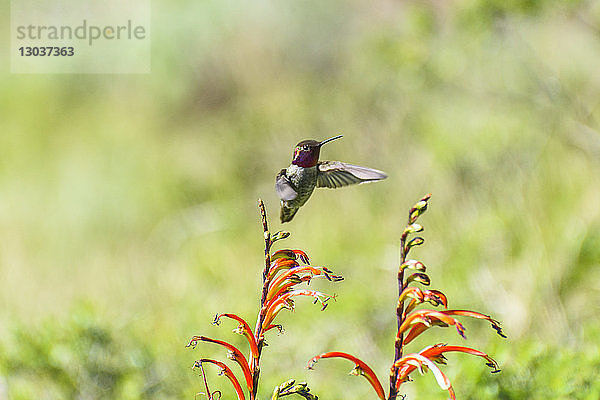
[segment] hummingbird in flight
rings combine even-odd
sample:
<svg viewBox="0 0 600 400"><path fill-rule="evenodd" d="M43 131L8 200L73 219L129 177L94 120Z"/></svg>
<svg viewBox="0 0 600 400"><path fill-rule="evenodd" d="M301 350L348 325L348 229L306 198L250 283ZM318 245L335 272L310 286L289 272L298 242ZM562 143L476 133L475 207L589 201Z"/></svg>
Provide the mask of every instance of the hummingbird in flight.
<svg viewBox="0 0 600 400"><path fill-rule="evenodd" d="M310 197L316 187L337 188L350 185L385 179L387 175L381 171L365 167L353 165L338 161L319 161L320 150L323 145L344 136L339 135L322 141L310 140L303 140L295 146L291 165L278 173L276 178L275 189L281 201L280 219L282 223L291 221L301 206L305 204Z"/></svg>

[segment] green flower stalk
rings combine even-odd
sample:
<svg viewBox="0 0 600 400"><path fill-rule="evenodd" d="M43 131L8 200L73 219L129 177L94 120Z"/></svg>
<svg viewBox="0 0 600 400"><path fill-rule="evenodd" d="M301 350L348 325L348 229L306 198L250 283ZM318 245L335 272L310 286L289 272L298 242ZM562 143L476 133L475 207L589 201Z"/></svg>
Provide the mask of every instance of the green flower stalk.
<svg viewBox="0 0 600 400"><path fill-rule="evenodd" d="M283 249L272 252L272 248L275 243L290 236L289 232L281 231L272 235L268 228L266 211L263 202L259 199L259 207L263 229L265 262L262 275L263 281L258 314L255 329L252 330L246 320L236 314L230 313L216 314L213 324L219 325L225 317L238 323L233 332L242 335L248 344L248 357L237 347L228 342L199 335L193 336L187 346L195 349L199 343L210 343L215 344L227 350L227 358L238 364L242 379L238 378L229 367L220 361L206 358L198 359L192 367L200 369L206 392L201 393L211 400L220 398L221 391L210 392L202 364L210 363L219 367L220 373L228 378L234 389L238 400L246 400L245 388L250 400L256 399L261 371L260 362L265 341L265 334L274 329L282 332L282 326L274 322L282 310L294 310L296 297L312 297L324 310L335 295L328 295L319 291L302 288L301 285L308 284L315 278L322 278L332 282L338 282L344 279L325 267L310 266L307 254L303 250ZM317 400L305 383L299 383L291 380L276 388L273 399L293 394L304 397L309 400Z"/></svg>

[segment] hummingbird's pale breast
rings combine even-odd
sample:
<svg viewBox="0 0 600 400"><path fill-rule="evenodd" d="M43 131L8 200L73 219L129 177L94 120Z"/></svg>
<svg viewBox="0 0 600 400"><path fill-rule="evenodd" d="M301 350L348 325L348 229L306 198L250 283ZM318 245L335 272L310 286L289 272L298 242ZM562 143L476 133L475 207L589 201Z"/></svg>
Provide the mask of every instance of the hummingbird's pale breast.
<svg viewBox="0 0 600 400"><path fill-rule="evenodd" d="M310 197L317 183L317 178L318 170L316 166L306 168L293 164L291 164L286 170L286 175L296 189L297 197L292 200L284 201L287 208L298 208L305 204Z"/></svg>

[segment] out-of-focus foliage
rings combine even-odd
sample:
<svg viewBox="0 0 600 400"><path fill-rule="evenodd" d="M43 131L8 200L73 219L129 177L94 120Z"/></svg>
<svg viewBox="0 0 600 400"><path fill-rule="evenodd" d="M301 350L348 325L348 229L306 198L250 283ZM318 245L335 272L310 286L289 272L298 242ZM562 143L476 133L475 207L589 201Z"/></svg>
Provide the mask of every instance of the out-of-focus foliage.
<svg viewBox="0 0 600 400"><path fill-rule="evenodd" d="M450 358L447 375L457 383L457 398L597 398L598 335L593 335L599 302L600 162L600 7L596 1L310 1L297 2L187 1L153 2L151 75L23 75L0 73L0 398L95 398L95 384L124 399L151 397L145 390L160 381L161 398L191 396L200 391L199 379L190 368L195 357L183 348L191 336L205 330L215 312L234 312L251 319L257 306L263 246L255 199L262 197L272 218L279 211L273 184L275 173L290 162L292 146L302 139L345 135L322 152L322 157L361 164L386 171L390 178L380 183L331 191L319 189L287 228L294 233L286 245L307 250L311 256L347 278L338 291L338 301L317 317L304 306L285 322L286 334L271 338L262 371L286 371L286 376L262 376L260 395L265 398L286 378L306 381L320 398L363 399L371 393L362 380L339 378L346 365L308 374L303 367L311 356L333 348L359 354L383 375L391 360L397 244L407 208L422 193L433 192L432 212L427 214L427 248L420 256L456 307L482 309L502 321L509 340L489 339L487 328L467 323L469 339L494 354L504 372L482 377L480 363ZM425 377L406 387L411 398L445 398ZM94 305L81 323L72 315L81 303ZM1 3L0 26L9 26L7 2ZM4 46L0 59L10 59Z"/></svg>
<svg viewBox="0 0 600 400"><path fill-rule="evenodd" d="M178 372L170 370L170 366L154 354L151 341L143 338L134 338L132 334L125 333L94 316L93 309L88 306L76 309L69 319L60 323L48 320L39 326L29 327L21 325L11 327L9 338L3 342L0 351L2 373L7 376L2 383L2 393L12 399L50 398L55 399L69 398L90 399L135 399L142 398L155 399L188 397L178 383Z"/></svg>

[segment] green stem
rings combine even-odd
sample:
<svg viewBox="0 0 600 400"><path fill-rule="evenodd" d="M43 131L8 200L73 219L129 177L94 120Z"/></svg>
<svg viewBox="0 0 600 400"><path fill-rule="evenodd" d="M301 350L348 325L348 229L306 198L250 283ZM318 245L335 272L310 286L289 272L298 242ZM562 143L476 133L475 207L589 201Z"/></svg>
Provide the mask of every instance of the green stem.
<svg viewBox="0 0 600 400"><path fill-rule="evenodd" d="M270 257L271 248L272 244L271 239L271 235L268 229L267 217L265 207L263 201L259 198L258 203L260 211L265 243L264 258L265 256L265 265L262 278L263 280L263 288L260 303L260 307L254 334L257 343L258 351L258 357L252 358L252 370L253 386L251 395L251 399L256 399L260 373L260 358L264 344L264 340L262 336L263 332L262 326L266 315L266 302L269 285L269 271L271 262Z"/></svg>
<svg viewBox="0 0 600 400"><path fill-rule="evenodd" d="M396 382L398 371L396 367L391 370L390 377L390 390L388 400L395 400L397 396ZM395 349L394 362L393 364L403 356L403 347L402 343L403 339L403 334L398 336L394 344ZM405 249L407 234L403 233L400 242L400 266L406 261L406 253ZM404 321L403 316L404 306L403 302L398 302L396 311L397 321L398 330ZM404 269L399 268L397 279L398 281L398 296L399 298L405 286L404 279Z"/></svg>

